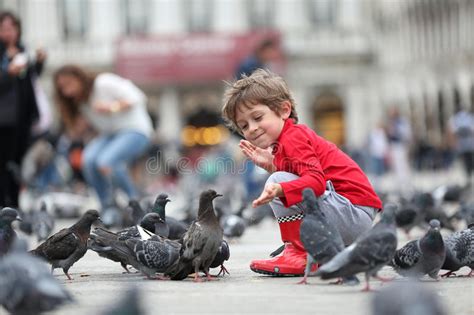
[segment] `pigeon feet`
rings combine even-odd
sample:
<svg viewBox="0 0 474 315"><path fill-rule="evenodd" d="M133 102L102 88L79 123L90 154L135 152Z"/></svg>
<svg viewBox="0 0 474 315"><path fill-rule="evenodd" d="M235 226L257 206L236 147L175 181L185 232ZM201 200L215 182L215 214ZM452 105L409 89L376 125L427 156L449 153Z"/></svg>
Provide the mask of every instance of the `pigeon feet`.
<svg viewBox="0 0 474 315"><path fill-rule="evenodd" d="M296 283L299 284L309 284L307 281L307 276L304 276L302 280Z"/></svg>
<svg viewBox="0 0 474 315"><path fill-rule="evenodd" d="M226 273L230 275L229 271L226 269L224 265L221 265L221 268L219 272L216 276L217 277L219 277L221 274L222 272L222 276L225 276Z"/></svg>
<svg viewBox="0 0 474 315"><path fill-rule="evenodd" d="M345 282L344 281L342 278L338 278L336 281L332 282L328 283L330 284L335 285L341 285Z"/></svg>
<svg viewBox="0 0 474 315"><path fill-rule="evenodd" d="M441 278L447 277L445 278L452 276L456 276L456 273L452 272L454 271L450 271L446 273L445 273L439 276L443 277Z"/></svg>

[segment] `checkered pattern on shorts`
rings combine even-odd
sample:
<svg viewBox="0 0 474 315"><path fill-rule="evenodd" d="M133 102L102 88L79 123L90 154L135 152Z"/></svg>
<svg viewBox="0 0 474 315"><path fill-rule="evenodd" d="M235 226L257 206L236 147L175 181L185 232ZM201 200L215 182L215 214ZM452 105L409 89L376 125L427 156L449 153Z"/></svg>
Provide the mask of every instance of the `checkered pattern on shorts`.
<svg viewBox="0 0 474 315"><path fill-rule="evenodd" d="M297 214L289 216L277 217L277 222L280 223L290 222L294 221L301 220L304 218L304 214L302 213L298 214Z"/></svg>

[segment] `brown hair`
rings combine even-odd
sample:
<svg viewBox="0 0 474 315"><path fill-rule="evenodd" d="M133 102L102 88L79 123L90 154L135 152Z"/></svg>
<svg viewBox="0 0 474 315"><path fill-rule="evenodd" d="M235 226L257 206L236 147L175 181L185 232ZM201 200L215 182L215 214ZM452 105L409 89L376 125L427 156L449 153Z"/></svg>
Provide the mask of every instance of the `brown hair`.
<svg viewBox="0 0 474 315"><path fill-rule="evenodd" d="M14 14L11 12L7 11L4 11L0 12L0 24L4 22L4 20L9 19L11 19L13 24L17 28L18 32L18 37L17 41L19 42L21 38L22 31L21 22L19 18Z"/></svg>
<svg viewBox="0 0 474 315"><path fill-rule="evenodd" d="M72 127L76 120L80 116L79 109L82 101L86 101L90 96L93 85L95 79L95 75L89 73L80 67L75 65L65 65L61 67L54 73L53 80L55 92L55 98L58 109L66 128ZM58 86L58 78L63 75L76 77L81 82L83 89L80 101L73 99L62 94Z"/></svg>
<svg viewBox="0 0 474 315"><path fill-rule="evenodd" d="M244 75L241 79L229 85L224 95L224 104L222 110L223 117L229 127L234 130L242 134L241 130L236 123L236 111L239 105L243 105L247 107L258 104L266 105L273 111L278 114L280 110L282 102L289 101L291 105L291 112L289 118L292 118L297 124L298 118L295 108L295 102L287 85L283 78L267 70L257 69L249 76Z"/></svg>

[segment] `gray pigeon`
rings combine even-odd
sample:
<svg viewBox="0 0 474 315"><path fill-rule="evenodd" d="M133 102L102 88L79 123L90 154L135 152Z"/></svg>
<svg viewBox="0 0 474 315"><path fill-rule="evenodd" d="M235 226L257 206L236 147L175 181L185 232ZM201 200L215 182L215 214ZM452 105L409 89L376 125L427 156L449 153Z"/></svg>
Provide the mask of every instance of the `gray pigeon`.
<svg viewBox="0 0 474 315"><path fill-rule="evenodd" d="M53 218L48 212L47 207L45 202L42 202L41 206L39 211L33 213L32 216L33 220L32 221L32 231L37 237L38 242L44 241L51 233L54 228L55 223Z"/></svg>
<svg viewBox="0 0 474 315"><path fill-rule="evenodd" d="M124 240L119 240L117 234L102 228L97 228L90 234L90 238L88 242L88 247L99 254L99 256L109 259L116 262L119 262L126 271L128 273L127 265L132 265L133 267L149 277L154 276L155 271L141 264L136 258L134 252L127 247ZM146 234L148 238L150 235Z"/></svg>
<svg viewBox="0 0 474 315"><path fill-rule="evenodd" d="M137 287L133 287L127 291L121 299L119 303L115 304L109 309L103 312L102 315L141 315L145 313L140 305L140 293Z"/></svg>
<svg viewBox="0 0 474 315"><path fill-rule="evenodd" d="M440 302L440 298L433 292L424 287L424 284L410 280L411 281L402 281L391 284L388 286L375 293L372 300L372 315L448 315L444 307Z"/></svg>
<svg viewBox="0 0 474 315"><path fill-rule="evenodd" d="M184 279L188 275L193 272L195 273L194 282L202 281L199 275L200 270L204 271L208 280L211 280L209 269L222 243L223 237L223 232L215 213L213 205L213 200L221 195L212 190L208 190L201 193L199 203L198 216L183 237L183 242L182 253L179 261L179 265L176 272L170 273L171 279L178 280Z"/></svg>
<svg viewBox="0 0 474 315"><path fill-rule="evenodd" d="M242 236L247 226L246 221L242 217L242 211L246 208L242 207L238 213L234 214L225 214L223 210L219 207L215 207L217 212L218 217L220 224L223 229L224 236L230 239L233 238L238 238Z"/></svg>
<svg viewBox="0 0 474 315"><path fill-rule="evenodd" d="M166 223L169 229L169 232L167 238L174 240L180 240L186 232L188 228L187 224L176 219L172 217L166 215L166 204L170 201L167 194L161 194L157 196L157 197L151 211L160 215L160 216Z"/></svg>
<svg viewBox="0 0 474 315"><path fill-rule="evenodd" d="M365 272L366 285L363 291L370 291L369 278L372 276L382 280L382 278L377 276L377 272L385 265L391 261L396 250L397 242L394 214L397 206L393 204L388 204L384 209L381 220L370 230L360 236L356 241L318 269L315 274L323 279L328 279L352 276L360 272Z"/></svg>
<svg viewBox="0 0 474 315"><path fill-rule="evenodd" d="M142 264L157 273L168 274L177 268L179 262L181 246L179 242L154 235L149 240L142 240L134 238L125 241L126 246L135 254L137 260ZM150 275L146 274L151 278Z"/></svg>
<svg viewBox="0 0 474 315"><path fill-rule="evenodd" d="M125 241L132 238L142 239L142 233L147 234L147 237L151 237L157 231L160 233L162 229L162 225L166 225L157 213L148 213L143 218L140 225L144 229L140 230L138 226L132 226L115 233L99 227L95 229L91 234L88 243L88 248L98 253L99 256L120 263L123 269L128 273L129 273L127 266L130 262L130 258L129 255L118 252L111 247L111 243L119 241ZM130 254L125 248L124 252ZM157 234L161 236L163 234Z"/></svg>
<svg viewBox="0 0 474 315"><path fill-rule="evenodd" d="M89 237L91 225L95 222L100 220L99 213L95 210L88 210L79 220L79 221L70 227L63 229L49 237L46 241L41 244L35 249L31 251L31 253L46 260L52 265L51 269L52 271L56 268L62 268L64 273L70 281L72 279L68 273L69 268L76 262L84 256L87 251L87 241Z"/></svg>
<svg viewBox="0 0 474 315"><path fill-rule="evenodd" d="M72 301L70 294L64 288L57 279L53 277L43 261L31 255L26 252L26 242L22 240L17 240L14 244L11 252L5 256L0 262L0 304L13 314L23 315L34 315L53 310L64 303Z"/></svg>
<svg viewBox="0 0 474 315"><path fill-rule="evenodd" d="M17 210L9 207L4 207L0 212L0 258L8 252L13 242L17 236L11 225L14 220L22 221L18 214Z"/></svg>
<svg viewBox="0 0 474 315"><path fill-rule="evenodd" d="M473 275L474 269L474 224L470 224L468 228L464 230L456 232L444 238L444 242L446 249L446 258L441 269L447 270L449 271L441 276L444 277L451 275L454 272L465 266L469 267L471 270L467 276L469 277Z"/></svg>
<svg viewBox="0 0 474 315"><path fill-rule="evenodd" d="M224 263L226 261L230 258L230 249L228 244L226 240L222 240L221 246L220 246L218 251L212 263L211 262L210 268L215 268L219 267L221 268L218 274L216 275L218 276L222 273L223 277L226 273L230 274L228 270L225 268Z"/></svg>
<svg viewBox="0 0 474 315"><path fill-rule="evenodd" d="M426 234L419 240L414 240L409 242L403 247L397 250L389 265L393 267L396 272L403 276L417 277L421 277L427 274L434 279L438 279L438 273L444 262L446 254L444 242L439 230L440 230L440 224L438 220L430 220L430 228Z"/></svg>
<svg viewBox="0 0 474 315"><path fill-rule="evenodd" d="M303 280L298 283L303 284L307 284L307 278L310 273L312 266L317 263L322 266L330 260L345 248L341 235L335 227L328 222L326 216L321 210L319 205L319 201L316 197L312 189L308 188L303 190L303 198L302 205L305 215L300 227L300 238L307 253L307 263ZM350 283L354 282L358 283L358 279L353 276L345 281Z"/></svg>

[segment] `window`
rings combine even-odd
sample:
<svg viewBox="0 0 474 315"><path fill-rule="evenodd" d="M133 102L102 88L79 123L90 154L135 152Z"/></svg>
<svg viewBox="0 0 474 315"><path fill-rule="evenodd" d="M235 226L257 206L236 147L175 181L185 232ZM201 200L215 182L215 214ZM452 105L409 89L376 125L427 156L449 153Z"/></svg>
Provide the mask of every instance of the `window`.
<svg viewBox="0 0 474 315"><path fill-rule="evenodd" d="M83 38L87 30L88 20L88 1L78 0L59 0L59 11L61 15L60 20L62 21L63 31L63 35L64 39Z"/></svg>
<svg viewBox="0 0 474 315"><path fill-rule="evenodd" d="M147 34L149 19L147 14L151 4L149 0L122 0L122 5L123 19L125 22L125 30L126 34L130 35L135 34Z"/></svg>

